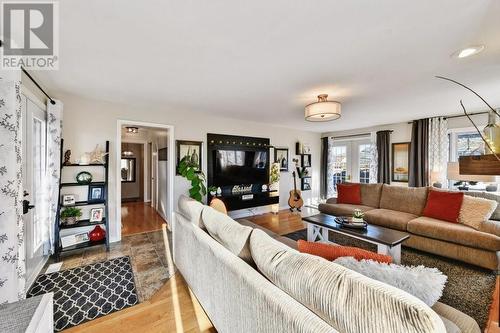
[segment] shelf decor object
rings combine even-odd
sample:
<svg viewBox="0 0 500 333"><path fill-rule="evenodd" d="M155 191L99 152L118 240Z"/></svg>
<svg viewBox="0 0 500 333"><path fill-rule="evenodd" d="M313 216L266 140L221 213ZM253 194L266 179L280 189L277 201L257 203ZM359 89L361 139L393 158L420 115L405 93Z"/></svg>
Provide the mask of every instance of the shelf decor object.
<svg viewBox="0 0 500 333"><path fill-rule="evenodd" d="M93 178L91 173L90 173L86 171L82 171L77 174L76 179L77 183L81 185L87 185L91 183Z"/></svg>
<svg viewBox="0 0 500 333"><path fill-rule="evenodd" d="M104 158L101 162L96 158L87 165L71 164L65 164L67 159L60 161L61 167L61 180L64 173L69 166L71 171L75 168L84 169L104 168L104 179L101 181L93 181L91 173L85 170L80 171L77 176L77 183L68 183L60 182L59 187L59 197L57 217L55 223L55 256L57 261L59 261L61 253L71 251L84 249L90 247L101 245L105 245L108 252L109 250L109 236L108 205L109 160L109 141L105 142L105 151L99 151L98 154ZM73 224L65 224L63 221L65 211L69 209L81 209L73 207L63 207L65 193L61 191L67 187L86 187L88 194L88 201L75 201L74 206L84 207L87 206L94 206L90 211L90 216L86 219L79 219L81 215L76 218ZM98 232L102 237L91 239L88 231L62 236L61 231L65 229L69 229L85 227L93 227L98 226L104 232ZM64 140L61 140L61 156L63 156Z"/></svg>
<svg viewBox="0 0 500 333"><path fill-rule="evenodd" d="M101 241L105 239L106 235L106 233L98 224L88 235L90 239L90 241L95 242Z"/></svg>
<svg viewBox="0 0 500 333"><path fill-rule="evenodd" d="M77 223L77 219L81 218L82 213L81 209L74 207L68 207L63 210L62 210L60 214L61 222L65 225L73 225Z"/></svg>

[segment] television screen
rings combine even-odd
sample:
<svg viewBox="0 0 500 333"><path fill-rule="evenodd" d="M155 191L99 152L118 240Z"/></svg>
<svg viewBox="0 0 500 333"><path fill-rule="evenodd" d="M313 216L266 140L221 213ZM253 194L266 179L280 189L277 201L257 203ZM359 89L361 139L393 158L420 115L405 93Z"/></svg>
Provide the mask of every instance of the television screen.
<svg viewBox="0 0 500 333"><path fill-rule="evenodd" d="M216 186L223 186L245 184L269 184L268 165L268 151L253 151L231 150L217 150L212 153L214 153L214 173L213 181Z"/></svg>

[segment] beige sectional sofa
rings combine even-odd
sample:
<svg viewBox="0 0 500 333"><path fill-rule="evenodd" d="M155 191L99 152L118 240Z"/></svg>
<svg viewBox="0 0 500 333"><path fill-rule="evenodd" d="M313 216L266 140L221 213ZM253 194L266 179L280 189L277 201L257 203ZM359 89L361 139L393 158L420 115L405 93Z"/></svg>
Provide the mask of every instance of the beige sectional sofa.
<svg viewBox="0 0 500 333"><path fill-rule="evenodd" d="M401 290L369 278L341 266L318 257L300 253L294 249L295 243L247 221L237 222L226 216L185 197L180 198L178 212L174 213L173 230L173 251L175 264L218 331L223 333L298 332L384 333L417 332L479 333L480 329L473 319L457 310L439 302L431 308L415 297Z"/></svg>
<svg viewBox="0 0 500 333"><path fill-rule="evenodd" d="M318 209L324 213L337 216L352 215L355 209L359 209L365 212L365 220L369 223L408 232L411 236L403 245L446 257L459 260L492 270L498 270L500 250L500 221L485 221L478 230L462 224L448 222L421 216L423 210L425 206L429 189L425 187L417 188L412 188L382 184L361 184L361 205L337 204L335 198L328 199L326 203L319 205Z"/></svg>

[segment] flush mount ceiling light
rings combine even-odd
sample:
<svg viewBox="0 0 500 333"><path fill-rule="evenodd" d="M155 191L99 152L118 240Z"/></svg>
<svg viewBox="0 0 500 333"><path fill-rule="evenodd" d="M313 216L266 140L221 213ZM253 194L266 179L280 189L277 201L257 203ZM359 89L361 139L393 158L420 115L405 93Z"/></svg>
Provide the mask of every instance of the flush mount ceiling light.
<svg viewBox="0 0 500 333"><path fill-rule="evenodd" d="M127 134L128 133L134 133L134 134L138 133L138 127L126 127Z"/></svg>
<svg viewBox="0 0 500 333"><path fill-rule="evenodd" d="M463 49L459 50L452 54L452 57L459 58L459 59L468 57L474 55L475 55L481 52L485 49L485 46L483 45L475 45L473 46L469 46Z"/></svg>
<svg viewBox="0 0 500 333"><path fill-rule="evenodd" d="M341 117L341 103L334 101L327 101L328 94L319 94L318 97L318 101L310 104L305 107L305 118L307 121L318 122L328 121L335 120Z"/></svg>

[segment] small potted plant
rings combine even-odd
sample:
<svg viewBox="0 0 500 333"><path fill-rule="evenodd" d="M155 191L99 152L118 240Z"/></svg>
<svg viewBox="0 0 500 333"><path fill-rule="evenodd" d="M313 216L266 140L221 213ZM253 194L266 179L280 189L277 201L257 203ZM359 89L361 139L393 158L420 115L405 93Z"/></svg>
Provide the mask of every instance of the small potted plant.
<svg viewBox="0 0 500 333"><path fill-rule="evenodd" d="M63 223L63 224L68 225L72 225L76 224L79 218L81 217L82 213L81 209L74 207L68 207L62 211L60 216Z"/></svg>
<svg viewBox="0 0 500 333"><path fill-rule="evenodd" d="M353 213L352 223L363 223L364 221L364 214L361 210L357 209L355 209Z"/></svg>
<svg viewBox="0 0 500 333"><path fill-rule="evenodd" d="M212 186L208 187L208 190L211 196L215 196L217 193L217 187L215 186Z"/></svg>

